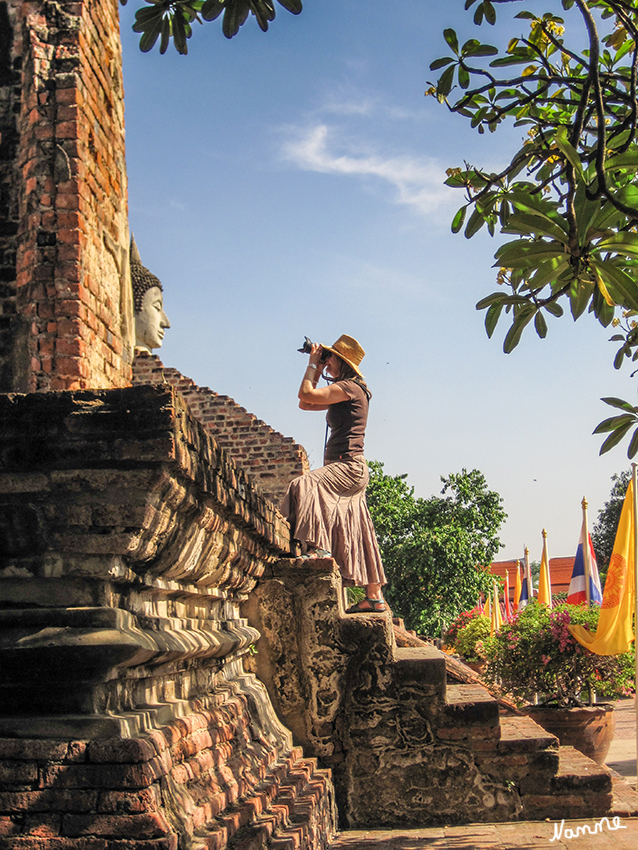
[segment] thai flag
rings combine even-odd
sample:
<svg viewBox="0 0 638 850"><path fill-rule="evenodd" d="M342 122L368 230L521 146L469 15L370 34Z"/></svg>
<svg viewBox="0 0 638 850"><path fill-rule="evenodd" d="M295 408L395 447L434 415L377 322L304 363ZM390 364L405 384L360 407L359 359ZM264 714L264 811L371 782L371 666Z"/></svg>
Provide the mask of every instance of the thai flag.
<svg viewBox="0 0 638 850"><path fill-rule="evenodd" d="M524 572L518 606L519 610L522 610L534 597L534 591L532 581L531 571L529 559L529 551L527 547L525 549Z"/></svg>
<svg viewBox="0 0 638 850"><path fill-rule="evenodd" d="M590 536L587 530L586 520L584 518L570 582L567 599L567 604L574 604L587 603L586 575L589 575L589 605L602 603L602 593L595 554Z"/></svg>

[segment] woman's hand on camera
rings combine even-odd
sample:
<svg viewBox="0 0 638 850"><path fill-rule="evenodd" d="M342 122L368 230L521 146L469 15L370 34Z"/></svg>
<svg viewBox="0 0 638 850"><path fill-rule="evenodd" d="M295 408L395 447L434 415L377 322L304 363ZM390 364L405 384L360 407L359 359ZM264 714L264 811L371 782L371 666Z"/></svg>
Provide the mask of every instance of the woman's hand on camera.
<svg viewBox="0 0 638 850"><path fill-rule="evenodd" d="M313 342L312 346L308 365L317 368L320 364L322 349L321 345Z"/></svg>

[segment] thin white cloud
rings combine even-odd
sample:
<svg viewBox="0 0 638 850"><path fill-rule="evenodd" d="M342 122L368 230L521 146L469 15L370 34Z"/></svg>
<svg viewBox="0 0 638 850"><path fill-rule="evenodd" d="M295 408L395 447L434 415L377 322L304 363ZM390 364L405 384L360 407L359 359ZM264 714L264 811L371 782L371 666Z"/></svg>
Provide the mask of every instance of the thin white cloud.
<svg viewBox="0 0 638 850"><path fill-rule="evenodd" d="M440 213L442 207L449 208L458 200L458 193L442 184L445 179L445 167L431 158L419 158L408 156L387 156L366 150L364 145L340 142L335 131L329 128L327 124L323 123L297 131L295 139L284 144L283 157L301 169L315 172L364 178L376 178L393 189L393 202L409 206L421 215L430 216L435 213ZM345 148L345 152L338 152L339 148Z"/></svg>

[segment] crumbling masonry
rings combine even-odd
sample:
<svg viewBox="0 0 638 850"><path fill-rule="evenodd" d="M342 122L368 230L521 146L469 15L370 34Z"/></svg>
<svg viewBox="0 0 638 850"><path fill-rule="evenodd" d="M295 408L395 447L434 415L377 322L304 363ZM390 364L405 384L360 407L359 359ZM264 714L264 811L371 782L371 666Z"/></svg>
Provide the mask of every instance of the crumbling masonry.
<svg viewBox="0 0 638 850"><path fill-rule="evenodd" d="M291 551L290 529L274 504L289 479L308 468L304 451L227 398L200 387L152 357L133 358L122 90L117 0L0 0L0 847L4 850L238 850L326 848L340 824L359 827L604 814L611 802L609 773L570 751L529 721L500 719L495 701L479 686L448 686L444 658L427 645L397 646L390 615L344 615L339 573L332 559L302 564Z"/></svg>

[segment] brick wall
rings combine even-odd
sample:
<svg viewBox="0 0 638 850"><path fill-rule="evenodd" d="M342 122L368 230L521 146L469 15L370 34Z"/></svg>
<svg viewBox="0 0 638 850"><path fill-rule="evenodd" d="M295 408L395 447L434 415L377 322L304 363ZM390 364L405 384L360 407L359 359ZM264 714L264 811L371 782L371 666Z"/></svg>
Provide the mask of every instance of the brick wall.
<svg viewBox="0 0 638 850"><path fill-rule="evenodd" d="M124 114L117 0L70 2L1 0L0 15L0 211L7 220L0 233L0 391L37 391L125 386L130 380L133 317L128 266L127 186L124 153Z"/></svg>
<svg viewBox="0 0 638 850"><path fill-rule="evenodd" d="M232 457L235 462L250 473L252 480L258 483L269 498L277 504L281 501L289 482L294 478L308 471L309 465L305 449L290 437L285 437L227 396L219 395L207 387L199 387L192 380L173 368L165 367L157 356L138 352L133 365L133 384L168 384L177 389L186 400L192 413L215 439Z"/></svg>
<svg viewBox="0 0 638 850"><path fill-rule="evenodd" d="M292 745L292 736L275 717L265 687L243 667L243 658L259 636L241 614L240 605L260 576L288 550L290 530L282 516L189 412L179 394L169 387L142 386L119 389L0 395L0 809L0 847L7 850L173 850L200 847L239 850L324 850L335 830L330 777Z"/></svg>

